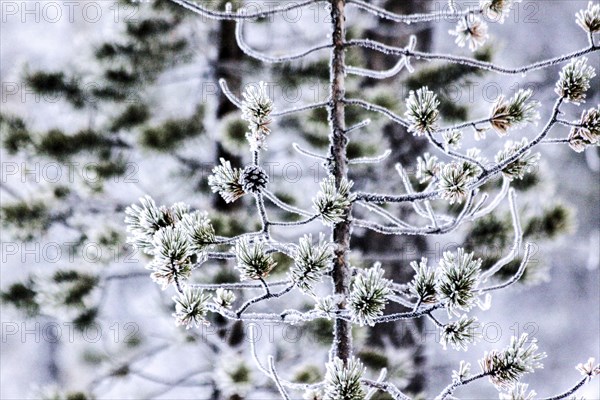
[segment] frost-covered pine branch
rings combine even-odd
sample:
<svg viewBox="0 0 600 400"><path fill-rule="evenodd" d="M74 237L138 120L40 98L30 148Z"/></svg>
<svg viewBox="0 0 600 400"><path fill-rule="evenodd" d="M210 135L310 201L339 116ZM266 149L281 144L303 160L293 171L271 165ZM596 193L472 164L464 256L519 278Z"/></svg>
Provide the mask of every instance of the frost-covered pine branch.
<svg viewBox="0 0 600 400"><path fill-rule="evenodd" d="M250 349L258 369L271 379L282 398L293 398L295 390L306 390L305 399L356 400L372 396L375 389L385 391L397 399L410 399L382 370L378 380L368 379L369 369L353 352L352 328L406 320L429 319L438 331L443 349L466 350L477 340L478 319L471 314L474 307L488 310L492 292L510 287L522 278L530 261L532 244L525 244L512 185L532 172L542 156L533 147L549 142L568 143L577 153L599 143L600 107L583 110L578 120L563 119L566 102L576 106L586 101L595 71L584 56L600 50L593 41L599 26L599 8L591 3L573 19L589 36L589 45L573 52L517 68L508 68L467 56L421 52L413 35L405 47L394 47L365 38L347 39L346 31L352 20L348 7L399 23L424 23L443 16L453 17L456 24L449 34L456 37L456 45L474 51L484 45L494 29L488 22L505 23L516 1L481 0L478 5L462 12L452 0L448 12L400 15L360 0L322 0L329 5L330 42L287 56L269 56L250 47L244 40L244 22L312 5L315 1L279 6L267 11L219 11L183 0L173 1L208 18L237 21L237 43L246 54L268 64L301 60L319 50L329 49L329 93L325 101L277 111L265 82L247 88L238 99L221 79L223 93L241 110L241 119L246 122L249 153L239 168L222 158L207 181L211 189L229 203L239 200L255 208L260 228L228 237L218 235L208 213L180 204L159 208L149 196L127 209L129 240L153 258L149 264L153 279L165 289L172 286L177 290L175 320L189 328L206 323L211 312L229 320L299 324L321 319L333 321L332 344L322 379L311 385L286 381L275 367L275 358L269 355L267 368L260 362L253 339ZM521 74L565 63L556 81L554 105L542 104L531 90L518 90L511 98L500 96L484 116L452 125L444 125L441 95L431 84L411 91L405 100L403 117L389 108L364 99L345 96L353 75L378 79L394 78L401 72L414 73L413 61L435 61L503 74ZM437 264L425 258L409 263L415 273L410 280L388 275L384 264L378 262L364 269L349 262L354 230L367 229L387 235L445 235L494 212L508 196L515 239L511 251L484 270L480 255L461 247L445 252ZM292 144L299 154L325 162L328 172L312 199L312 211L282 201L271 188L279 177L267 175L262 155L271 136L279 133L278 121L292 114L325 108L329 116L329 152L326 156ZM398 181L385 186L400 193L383 194L357 191L349 170L362 163L377 168L397 149L390 149L380 156L348 158L348 142L357 139L349 133L371 129L370 118L346 127L346 110L353 106L362 113L378 113L433 147L414 157L415 175L397 163ZM479 363L482 372L472 376L470 364L463 361L437 399L449 399L457 389L484 378L503 391L501 398L530 399L536 394L519 380L542 365L536 342L523 335L504 349L487 351ZM392 69L379 71L347 65L345 53L354 46L396 57ZM214 260L234 262L240 282L198 283L191 275L202 277L199 267ZM519 137L509 140L496 155L490 153L488 142L500 140L522 126L535 130L532 138ZM291 293L302 293L309 304L301 309L275 309L273 298L291 299ZM308 229L317 218L325 225L330 237L319 231L318 240L297 228ZM525 250L517 270L498 281L497 274ZM593 361L578 367L586 382L599 373ZM299 220L275 222L271 217L273 210L295 215ZM471 132L483 147L461 150ZM557 127L569 127L568 139L549 137ZM409 212L399 211L386 203L410 203ZM391 312L385 309L391 301L406 310ZM293 239L281 239L277 231L286 229ZM288 275L283 281L269 278L283 271ZM496 178L502 178L502 187L492 188ZM291 262L277 264L281 256ZM446 309L443 318L435 312ZM485 136L490 129L498 134ZM542 128L532 128L540 121Z"/></svg>

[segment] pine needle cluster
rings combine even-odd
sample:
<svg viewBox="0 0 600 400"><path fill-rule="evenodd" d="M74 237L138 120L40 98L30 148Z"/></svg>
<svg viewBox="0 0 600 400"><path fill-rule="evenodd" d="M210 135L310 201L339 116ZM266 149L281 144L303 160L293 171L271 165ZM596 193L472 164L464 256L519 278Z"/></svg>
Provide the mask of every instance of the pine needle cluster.
<svg viewBox="0 0 600 400"><path fill-rule="evenodd" d="M433 133L437 128L437 123L439 116L438 106L440 104L435 93L431 91L426 86L414 91L410 91L409 96L406 100L407 111L404 113L410 124L409 131L413 133L416 137L428 133Z"/></svg>
<svg viewBox="0 0 600 400"><path fill-rule="evenodd" d="M332 175L322 181L320 185L320 191L313 200L313 207L321 217L324 224L329 225L334 225L343 221L352 202L352 195L349 193L353 183L345 179L340 182L339 189L335 185L335 179Z"/></svg>
<svg viewBox="0 0 600 400"><path fill-rule="evenodd" d="M535 153L531 154L531 150L527 150L516 160L510 163L502 170L502 174L507 178L511 180L524 178L525 174L531 172L537 165L540 158L540 153ZM505 143L505 148L498 153L495 158L497 163L501 163L510 158L528 145L528 140L524 138L519 142L509 141Z"/></svg>
<svg viewBox="0 0 600 400"><path fill-rule="evenodd" d="M522 124L534 122L538 120L540 116L537 110L539 106L539 101L529 101L534 92L530 89L526 90L521 89L510 100L506 100L504 96L500 96L494 106L490 118L490 123L500 136L504 136L508 133L509 129L516 127Z"/></svg>
<svg viewBox="0 0 600 400"><path fill-rule="evenodd" d="M513 3L519 2L522 0L480 0L480 8L485 16L492 21L497 22L502 24L510 12L511 8L513 7Z"/></svg>
<svg viewBox="0 0 600 400"><path fill-rule="evenodd" d="M470 51L476 51L479 47L483 46L489 37L488 32L488 25L478 16L474 14L470 14L459 20L455 28L455 29L448 31L450 35L456 36L455 42L459 47L463 47L468 43Z"/></svg>
<svg viewBox="0 0 600 400"><path fill-rule="evenodd" d="M208 323L204 318L207 312L207 304L211 296L204 294L202 290L187 287L179 295L173 297L176 309L173 315L175 317L177 325L183 325L188 329L194 327L198 327L203 324L207 325Z"/></svg>
<svg viewBox="0 0 600 400"><path fill-rule="evenodd" d="M597 108L593 108L583 111L578 126L571 129L568 139L569 139L569 146L576 152L583 152L587 147L595 145L600 146L600 104Z"/></svg>
<svg viewBox="0 0 600 400"><path fill-rule="evenodd" d="M349 309L352 320L362 326L367 325L374 326L375 322L375 318L383 314L383 310L388 302L387 296L391 294L391 281L387 279L383 278L384 272L381 268L380 264L376 263L373 267L358 275L354 279L349 297Z"/></svg>
<svg viewBox="0 0 600 400"><path fill-rule="evenodd" d="M585 31L589 33L595 33L600 32L600 4L595 4L591 0L588 4L587 9L579 11L576 15L576 21L579 26Z"/></svg>
<svg viewBox="0 0 600 400"><path fill-rule="evenodd" d="M230 162L222 158L220 159L221 165L213 168L213 173L208 179L209 186L214 193L219 193L224 200L228 203L233 202L245 194L242 183L239 182L242 174L242 170L238 168L232 168Z"/></svg>
<svg viewBox="0 0 600 400"><path fill-rule="evenodd" d="M510 345L502 351L494 350L485 353L484 358L479 361L482 372L489 376L490 381L500 390L511 390L524 374L535 372L533 371L543 367L541 360L546 357L545 353L539 353L535 339L529 340L528 334L523 334L520 338L512 337Z"/></svg>
<svg viewBox="0 0 600 400"><path fill-rule="evenodd" d="M365 372L365 368L359 360L353 357L347 360L346 364L340 358L336 357L326 365L327 370L325 378L324 400L363 400L365 397L365 392L361 385L361 381L362 377Z"/></svg>
<svg viewBox="0 0 600 400"><path fill-rule="evenodd" d="M174 204L170 207L157 207L153 199L147 196L140 199L141 206L135 204L127 208L125 220L129 234L128 242L141 249L146 253L153 256L153 260L149 263L148 267L152 272L150 277L164 289L173 284L178 285L189 276L194 260L198 260L215 242L215 231L206 213L198 211L191 212L188 205L181 203Z"/></svg>
<svg viewBox="0 0 600 400"><path fill-rule="evenodd" d="M464 249L459 248L455 254L449 251L444 253L442 258L439 263L437 292L441 301L444 301L449 311L460 309L468 312L472 307L476 296L474 290L478 283L482 259L474 259L474 253L465 253Z"/></svg>
<svg viewBox="0 0 600 400"><path fill-rule="evenodd" d="M473 177L473 171L469 163L463 162L464 163L451 162L453 163L446 164L440 169L438 187L442 192L441 197L449 201L450 204L461 203L467 195L469 190L468 187Z"/></svg>
<svg viewBox="0 0 600 400"><path fill-rule="evenodd" d="M234 248L238 264L236 268L240 271L241 280L257 280L266 277L277 264L270 255L266 253L264 241L253 241L251 242L249 238L245 237L238 240Z"/></svg>
<svg viewBox="0 0 600 400"><path fill-rule="evenodd" d="M438 158L429 154L430 153L425 153L422 157L418 157L417 162L417 167L416 176L420 183L425 183L435 179L439 173L441 169L441 165L438 161Z"/></svg>
<svg viewBox="0 0 600 400"><path fill-rule="evenodd" d="M591 66L587 65L587 60L586 56L581 58L572 60L562 69L559 75L559 79L556 84L555 92L566 101L578 105L586 101L586 93L590 86L590 80L596 76L595 69Z"/></svg>
<svg viewBox="0 0 600 400"><path fill-rule="evenodd" d="M271 132L270 125L272 121L270 115L274 109L272 100L268 96L266 83L261 81L257 88L251 85L243 94L244 99L242 102L242 119L248 122L249 132L245 135L249 142L252 151L257 151L265 148L265 139Z"/></svg>
<svg viewBox="0 0 600 400"><path fill-rule="evenodd" d="M436 269L428 267L427 262L428 262L427 258L422 258L420 262L414 261L409 264L414 269L416 273L409 285L410 290L417 298L420 303L433 303L437 301L436 285Z"/></svg>
<svg viewBox="0 0 600 400"><path fill-rule="evenodd" d="M476 328L478 324L477 319L463 314L458 320L446 324L442 329L440 342L445 350L449 343L454 349L466 351L469 344L473 344L478 336L476 333Z"/></svg>
<svg viewBox="0 0 600 400"><path fill-rule="evenodd" d="M323 274L329 270L332 264L333 252L332 244L325 241L324 235L320 234L318 244L313 244L312 235L306 235L299 240L299 245L294 258L294 264L289 273L292 280L300 290L306 293L313 294L313 287L322 280Z"/></svg>

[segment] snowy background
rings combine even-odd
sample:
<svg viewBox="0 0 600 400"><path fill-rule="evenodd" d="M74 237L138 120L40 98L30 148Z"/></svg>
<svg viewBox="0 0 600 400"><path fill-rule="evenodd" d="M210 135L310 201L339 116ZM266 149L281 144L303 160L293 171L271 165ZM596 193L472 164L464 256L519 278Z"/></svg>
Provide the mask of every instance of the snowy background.
<svg viewBox="0 0 600 400"><path fill-rule="evenodd" d="M570 233L538 249L534 257L549 267L551 280L534 287L504 290L494 295L492 310L479 315L489 337L466 354L443 350L429 337L427 349L429 365L434 372L430 381L430 393L436 393L448 383L450 371L464 358L475 366L483 351L506 345L513 334L527 332L538 337L541 350L548 352L545 368L524 379L543 397L560 392L571 386L580 377L574 366L588 358L600 356L600 274L598 269L600 241L600 209L599 160L592 150L588 156L577 154L562 146L542 147L542 166L548 174L537 194L542 203L547 199L560 199L575 210L574 225ZM115 35L119 31L122 15L116 15L112 1L66 2L18 2L2 1L1 47L2 111L22 115L38 129L65 126L81 122L63 106L35 98L20 85L17 94L7 92L8 84L22 85L23 68L67 69L85 66L89 56L89 44ZM34 387L49 383L48 362L52 351L57 351L59 364L64 373L63 381L76 388L82 388L97 371L82 362L82 353L92 347L99 351L114 344L114 335L127 335L132 322L156 337L173 337L173 323L153 322L157 305L147 292L156 290L145 278L128 284L135 286L114 285L110 289L119 294L111 305L115 311L114 329L106 333L98 343L92 344L85 340L63 340L57 349L45 340L43 329L47 321L26 320L11 308L2 305L1 381L0 398L5 399L33 398ZM587 5L586 1L550 1L524 2L520 14L503 25L490 25L491 38L500 50L496 59L506 66L518 66L578 49L586 45L586 38L574 21L574 13ZM139 160L139 183L121 187L122 192L106 194L107 201L114 199L134 200L150 188L160 204L180 200L187 194L184 188L169 185L167 176L163 176L160 168L162 159L150 156ZM200 48L196 55L198 62L162 78L164 114L191 107L178 101L178 97L198 99L205 95L202 76L207 71ZM484 113L490 105L481 89L491 78L503 88L534 82L536 98L544 103L553 96L552 91L558 68L519 77L485 77L474 90L473 108ZM23 263L20 257L3 257L1 271L2 288L34 271L51 268L53 263L33 262L34 256L29 254ZM261 30L248 41L263 46L282 43L302 32L301 24L288 29L275 25ZM454 52L456 47L447 32L453 25L443 21L436 26L433 45L435 51ZM462 398L485 399L496 396L487 383L481 381L458 395ZM140 393L134 380L109 392L108 398L136 398ZM578 393L589 399L600 399L600 380L596 380ZM301 37L312 43L324 38L325 31L310 25L310 32ZM156 368L179 367L182 359L165 357ZM172 391L164 398L202 398L202 394ZM286 157L283 141L272 145L275 156ZM7 155L2 149L2 164L20 161ZM431 248L442 248L449 240L430 241ZM25 194L32 187L18 184L20 193ZM71 20L67 3L76 3ZM200 21L195 33L201 35L204 29ZM61 326L63 338L68 335L68 326ZM597 90L589 106L598 102ZM598 56L594 54L592 65L598 66ZM549 112L547 108L542 111L542 121ZM12 240L2 234L3 243ZM200 349L195 357L205 357ZM25 327L32 332L23 336ZM37 10L27 15L25 9ZM143 264L125 266L132 269ZM188 150L204 152L203 148ZM16 326L18 334L11 333Z"/></svg>

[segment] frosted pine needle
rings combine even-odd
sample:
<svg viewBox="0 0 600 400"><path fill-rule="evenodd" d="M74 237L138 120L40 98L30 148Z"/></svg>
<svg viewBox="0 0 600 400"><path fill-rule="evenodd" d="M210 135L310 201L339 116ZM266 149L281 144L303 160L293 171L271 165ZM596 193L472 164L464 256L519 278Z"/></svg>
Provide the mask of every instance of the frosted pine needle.
<svg viewBox="0 0 600 400"><path fill-rule="evenodd" d="M454 130L445 131L441 134L444 140L446 148L452 147L450 148L456 149L460 148L463 135L462 131L461 131L457 129L452 129Z"/></svg>
<svg viewBox="0 0 600 400"><path fill-rule="evenodd" d="M242 237L236 244L234 251L236 255L238 263L236 267L240 272L241 280L257 280L266 277L277 264L270 255L265 252L265 243L258 241L251 242L247 237Z"/></svg>
<svg viewBox="0 0 600 400"><path fill-rule="evenodd" d="M440 342L445 350L449 344L456 350L467 350L469 344L473 344L477 337L476 333L477 319L463 314L458 320L446 324L442 329Z"/></svg>
<svg viewBox="0 0 600 400"><path fill-rule="evenodd" d="M215 292L215 296L214 296L213 300L218 306L226 308L230 308L235 300L236 297L233 291L222 288L218 288Z"/></svg>
<svg viewBox="0 0 600 400"><path fill-rule="evenodd" d="M587 363L581 363L576 366L576 368L583 376L588 378L588 381L592 379L595 376L600 376L600 364L596 363L594 357L588 359Z"/></svg>
<svg viewBox="0 0 600 400"><path fill-rule="evenodd" d="M199 253L204 251L215 242L215 232L210 220L206 212L197 211L192 213L184 215L181 220L180 225L184 232L187 234L192 252Z"/></svg>
<svg viewBox="0 0 600 400"><path fill-rule="evenodd" d="M480 0L480 7L484 15L490 20L495 22L504 23L505 18L508 16L513 5L513 3L520 2L520 0Z"/></svg>
<svg viewBox="0 0 600 400"><path fill-rule="evenodd" d="M252 150L255 151L265 148L265 138L271 133L270 125L272 121L270 115L273 110L273 101L268 97L266 83L261 81L257 88L253 86L249 86L243 94L244 99L242 102L242 119L248 122L249 131L246 135Z"/></svg>
<svg viewBox="0 0 600 400"><path fill-rule="evenodd" d="M521 89L508 101L502 96L499 97L493 108L490 118L490 123L500 136L504 136L510 129L526 123L536 122L540 117L537 109L540 103L530 100L533 93L531 89L525 90Z"/></svg>
<svg viewBox="0 0 600 400"><path fill-rule="evenodd" d="M359 360L353 357L347 360L346 364L340 358L336 357L326 365L327 371L325 378L324 400L364 400L365 393L361 385L361 381L362 377L365 372L365 368Z"/></svg>
<svg viewBox="0 0 600 400"><path fill-rule="evenodd" d="M437 128L437 123L439 116L438 105L439 107L439 102L435 93L431 91L426 86L416 91L410 91L409 96L406 100L407 111L404 113L410 124L409 132L413 132L414 136L418 136L434 132Z"/></svg>
<svg viewBox="0 0 600 400"><path fill-rule="evenodd" d="M597 108L593 108L583 111L578 126L571 129L568 139L569 139L569 146L577 152L582 152L589 146L596 145L596 146L600 145L600 104Z"/></svg>
<svg viewBox="0 0 600 400"><path fill-rule="evenodd" d="M516 179L523 179L526 173L531 172L537 164L540 158L540 154L538 153L531 154L531 150L528 150L520 156L516 161L514 161L503 168L502 173L505 177L511 180ZM505 148L496 155L495 159L497 163L502 163L524 148L528 143L527 139L523 138L520 142L515 142L509 141L505 143Z"/></svg>
<svg viewBox="0 0 600 400"><path fill-rule="evenodd" d="M347 211L351 204L353 197L350 192L353 183L343 179L337 189L335 185L335 179L332 175L322 181L320 185L320 191L313 200L313 207L321 217L324 224L329 225L333 225L343 221L346 216Z"/></svg>
<svg viewBox="0 0 600 400"><path fill-rule="evenodd" d="M245 194L243 187L240 181L242 170L238 168L232 168L230 162L222 158L220 159L221 165L213 168L213 173L208 179L209 187L210 185L212 191L216 193L218 192L227 203L233 202Z"/></svg>
<svg viewBox="0 0 600 400"><path fill-rule="evenodd" d="M161 227L165 227L174 222L164 208L158 208L151 196L145 196L140 199L141 206L134 204L126 208L125 213L126 214L125 221L127 225L127 231L131 234L126 241L132 244L144 251L146 253L151 254L154 249L153 240L154 235Z"/></svg>
<svg viewBox="0 0 600 400"><path fill-rule="evenodd" d="M203 293L202 289L195 289L187 287L177 296L173 297L175 304L175 313L172 315L175 317L177 325L183 325L188 329L194 327L198 327L203 324L208 325L209 323L205 319L207 311L207 304L210 297L209 295Z"/></svg>
<svg viewBox="0 0 600 400"><path fill-rule="evenodd" d="M420 303L433 303L437 301L436 290L436 273L434 268L427 267L427 258L422 258L420 262L414 261L409 264L415 272L415 275L409 285L410 290L417 298Z"/></svg>
<svg viewBox="0 0 600 400"><path fill-rule="evenodd" d="M528 384L517 383L511 390L505 393L499 393L499 400L534 400L537 394L534 390L528 391Z"/></svg>
<svg viewBox="0 0 600 400"><path fill-rule="evenodd" d="M168 226L157 231L153 238L154 258L148 267L154 271L151 274L152 279L161 286L164 291L170 284L178 284L182 280L187 279L191 271L191 262L190 258L193 254L186 233L178 226Z"/></svg>
<svg viewBox="0 0 600 400"><path fill-rule="evenodd" d="M417 169L416 176L420 183L424 183L435 179L439 173L443 165L438 162L438 158L436 156L432 156L428 153L424 153L423 157L418 157L417 162Z"/></svg>
<svg viewBox="0 0 600 400"><path fill-rule="evenodd" d="M391 281L382 277L385 272L381 269L381 265L378 263L371 268L364 272L357 275L354 280L349 297L349 307L352 320L362 326L367 325L374 326L374 319L383 314L383 310L388 301L387 297L391 292Z"/></svg>
<svg viewBox="0 0 600 400"><path fill-rule="evenodd" d="M441 197L449 201L450 204L461 203L467 195L468 191L468 185L471 180L472 172L466 163L451 163L443 166L439 174L438 188L442 191Z"/></svg>
<svg viewBox="0 0 600 400"><path fill-rule="evenodd" d="M455 29L448 32L452 35L457 37L455 41L459 47L463 47L468 43L470 51L474 51L484 44L489 37L487 24L479 17L473 14L470 14L459 20Z"/></svg>
<svg viewBox="0 0 600 400"><path fill-rule="evenodd" d="M486 374L491 382L500 390L511 390L514 386L520 380L522 376L535 370L543 367L541 360L546 357L545 353L539 353L535 339L529 340L528 334L523 334L520 338L512 337L510 345L502 351L494 350L485 353L484 358L479 361L482 372Z"/></svg>
<svg viewBox="0 0 600 400"><path fill-rule="evenodd" d="M456 254L449 251L445 252L439 264L437 294L438 292L440 300L444 301L449 311L457 309L468 311L473 307L476 295L473 291L478 283L482 259L474 259L474 253L465 253L464 249L458 248Z"/></svg>
<svg viewBox="0 0 600 400"><path fill-rule="evenodd" d="M584 102L586 97L586 93L590 86L590 80L596 76L594 68L588 65L586 56L581 58L572 60L562 69L559 75L559 79L556 85L555 91L560 97L565 99L565 101L573 103L577 105Z"/></svg>
<svg viewBox="0 0 600 400"><path fill-rule="evenodd" d="M467 362L463 361L461 361L458 370L453 370L452 374L452 378L454 383L462 382L462 381L470 376L470 372L471 364Z"/></svg>
<svg viewBox="0 0 600 400"><path fill-rule="evenodd" d="M294 257L294 264L290 271L290 277L303 292L312 294L314 285L322 280L323 274L329 270L332 263L333 253L332 244L325 241L323 233L319 238L318 244L313 244L312 235L306 235L300 239L298 249Z"/></svg>
<svg viewBox="0 0 600 400"><path fill-rule="evenodd" d="M600 32L600 4L595 4L591 0L585 10L580 10L576 15L576 21L579 26L585 31L589 33L595 33Z"/></svg>

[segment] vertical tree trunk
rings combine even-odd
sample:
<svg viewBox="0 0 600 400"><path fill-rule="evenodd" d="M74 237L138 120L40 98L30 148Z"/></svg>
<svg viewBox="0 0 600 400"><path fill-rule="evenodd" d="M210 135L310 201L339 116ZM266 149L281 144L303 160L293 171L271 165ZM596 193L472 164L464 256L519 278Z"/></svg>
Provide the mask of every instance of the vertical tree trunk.
<svg viewBox="0 0 600 400"><path fill-rule="evenodd" d="M217 57L214 62L214 79L225 78L233 91L238 90L242 84L242 70L241 65L243 57L243 53L237 44L235 37L235 21L219 21L216 36L219 40L217 52ZM237 340L242 341L238 336L243 335L243 328L239 328L243 323L239 321L230 324L225 318L219 319L218 334L223 339L229 334L228 345L234 346L240 342L231 343ZM228 160L235 166L243 165L241 157L228 151L218 140L215 145L215 165L220 164L219 159L224 158ZM228 100L222 91L218 91L216 118L221 119L230 113L238 110L236 106ZM216 194L212 197L212 203L214 208L221 211L226 211L241 207L241 202L229 204L224 201L220 195ZM223 399L223 394L214 382L210 399L215 400ZM240 398L236 395L227 398L233 400ZM221 349L213 348L214 353L218 353ZM232 335L236 335L236 339L232 340Z"/></svg>
<svg viewBox="0 0 600 400"><path fill-rule="evenodd" d="M330 172L335 178L336 188L347 176L347 158L346 153L347 139L345 129L345 106L343 101L345 94L345 56L344 52L345 32L345 0L331 0L332 41L334 46L331 55L330 76L331 80L329 113L330 133L330 147L329 151L330 161ZM340 308L346 308L346 298L349 291L350 279L349 267L346 261L346 254L349 249L350 237L350 217L351 209L348 209L348 217L345 221L335 225L333 232L333 240L336 245L333 271L334 293L341 296L342 300L339 304ZM333 355L345 361L352 355L352 339L351 324L341 319L336 319L334 329Z"/></svg>
<svg viewBox="0 0 600 400"><path fill-rule="evenodd" d="M217 57L215 61L214 75L217 79L222 78L226 79L232 91L239 90L242 84L242 74L240 66L243 58L243 53L237 44L235 37L236 22L232 21L219 21L218 31L216 36L219 38ZM222 91L218 91L218 96L216 114L217 119L221 119L231 112L237 111L237 107L229 101ZM241 157L230 152L221 143L217 141L216 146L216 165L219 165L219 159L224 158L230 161L234 167L238 167L242 165ZM224 211L233 209L242 206L240 202L229 204L224 201L218 194L213 195L213 205L217 210Z"/></svg>

